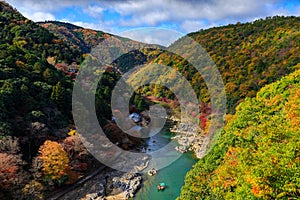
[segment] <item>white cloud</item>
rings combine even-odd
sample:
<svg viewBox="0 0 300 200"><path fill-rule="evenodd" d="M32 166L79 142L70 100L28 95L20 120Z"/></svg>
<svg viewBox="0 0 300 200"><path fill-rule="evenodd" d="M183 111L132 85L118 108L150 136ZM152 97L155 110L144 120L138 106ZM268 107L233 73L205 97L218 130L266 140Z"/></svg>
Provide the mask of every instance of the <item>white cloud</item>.
<svg viewBox="0 0 300 200"><path fill-rule="evenodd" d="M150 25L155 25L163 21L170 21L179 22L183 20L200 20L207 19L212 21L216 20L220 20L224 18L241 17L249 17L264 13L265 9L265 5L277 1L275 0L251 0L253 1L245 0L223 0L221 1L217 0L207 1L203 0L197 1L192 1L176 0L178 1L166 0L163 1L159 0L154 0L150 1L126 1L115 3L110 6L118 12L123 16L132 16L132 20L126 23L126 25L132 21L134 26L137 25L142 25L146 23Z"/></svg>
<svg viewBox="0 0 300 200"><path fill-rule="evenodd" d="M92 18L97 18L99 21L96 26L100 28L111 29L121 29L130 27L147 26L161 26L164 24L172 24L184 31L193 31L213 26L228 23L234 23L238 21L249 21L258 18L275 15L300 15L300 8L299 6L292 11L279 5L285 5L281 2L289 0L198 0L137 0L139 1L131 0L68 0L28 0L24 1L16 0L6 0L9 2L29 18L34 20L40 17L45 20L50 20L65 8L70 7L77 7ZM108 11L117 14L121 17L113 18L110 23L108 17L103 19L104 11ZM76 16L71 21L80 21ZM87 23L85 20L81 23ZM113 25L114 28L108 27ZM89 27L93 26L88 24ZM71 19L71 17L66 18Z"/></svg>
<svg viewBox="0 0 300 200"><path fill-rule="evenodd" d="M60 21L70 23L84 28L88 28L91 29L105 32L114 34L115 32L116 34L116 31L111 25L109 22L105 23L100 23L102 22L96 23L91 23L79 21L74 21L67 19L63 19Z"/></svg>
<svg viewBox="0 0 300 200"><path fill-rule="evenodd" d="M145 15L136 17L133 17L133 19L128 20L122 19L120 21L120 25L125 26L129 26L133 27L134 26L138 26L144 24L146 24L150 26L154 26L161 22L165 21L169 19L169 16L166 14L168 13L158 12L151 12L149 13L145 13Z"/></svg>
<svg viewBox="0 0 300 200"><path fill-rule="evenodd" d="M29 9L32 11L39 11L50 12L59 10L66 7L73 6L84 6L88 5L91 1L77 0L6 0L7 2L16 7L20 10L25 9Z"/></svg>
<svg viewBox="0 0 300 200"><path fill-rule="evenodd" d="M292 9L294 10L289 10L281 6L282 7L279 7L276 9L269 8L269 11L270 15L274 16L275 15L282 16L286 16L290 15L299 16L300 14L300 6L296 6Z"/></svg>
<svg viewBox="0 0 300 200"><path fill-rule="evenodd" d="M126 37L127 37L131 39L149 44L156 44L164 46L168 46L169 45L184 35L185 34L169 29L151 27L147 27L149 28L142 28L129 30L118 34L121 36Z"/></svg>
<svg viewBox="0 0 300 200"><path fill-rule="evenodd" d="M87 8L84 8L84 12L88 14L93 17L101 17L103 12L105 9L102 7L94 5L88 5Z"/></svg>
<svg viewBox="0 0 300 200"><path fill-rule="evenodd" d="M55 16L54 15L50 13L38 12L30 12L32 13L27 12L23 12L23 15L27 18L31 19L33 21L37 21L35 22L39 21L54 20L55 20Z"/></svg>
<svg viewBox="0 0 300 200"><path fill-rule="evenodd" d="M202 28L206 26L204 22L196 20L187 20L185 21L181 24L181 28L186 31L189 32L191 32L198 31L200 26Z"/></svg>

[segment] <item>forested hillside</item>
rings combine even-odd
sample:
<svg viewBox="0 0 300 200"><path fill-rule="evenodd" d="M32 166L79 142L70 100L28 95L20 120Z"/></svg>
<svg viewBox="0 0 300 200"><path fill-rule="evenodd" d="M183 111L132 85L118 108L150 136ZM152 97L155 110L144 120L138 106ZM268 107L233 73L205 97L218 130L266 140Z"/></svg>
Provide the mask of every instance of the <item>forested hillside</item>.
<svg viewBox="0 0 300 200"><path fill-rule="evenodd" d="M300 131L299 127L300 121L300 72L299 70L275 82L262 88L254 98L248 98L237 107L236 114L227 116L227 124L224 129L219 132L220 136L218 141L206 157L200 160L186 176L185 183L179 198L188 200L193 199L298 199L300 196L300 182L299 178L300 164L300 140L299 135Z"/></svg>
<svg viewBox="0 0 300 200"><path fill-rule="evenodd" d="M66 171L69 160L68 155L58 143L54 141L65 138L71 118L71 96L73 84L70 78L64 75L48 62L50 61L61 62L68 64L77 63L81 60L81 53L75 49L71 48L57 37L44 28L25 18L15 10L4 2L0 2L0 111L0 199L18 199L22 198L33 199L41 199L43 196L44 186L49 187L49 185L42 181L56 181L62 178ZM45 165L47 162L40 157L43 156L56 166L52 169L47 169ZM75 138L69 138L64 144L75 142L79 145L80 141ZM53 140L52 143L46 143L44 147L45 151L39 148L47 140ZM62 164L54 160L57 159L65 159ZM83 152L82 146L78 150ZM69 176L74 172L69 171ZM66 161L67 165L62 167ZM73 148L68 146L69 150ZM85 154L80 158L84 158Z"/></svg>
<svg viewBox="0 0 300 200"><path fill-rule="evenodd" d="M45 194L64 184L74 183L81 176L98 164L86 150L79 138L73 124L71 110L72 106L71 102L73 83L73 79L76 75L72 70L71 66L77 67L83 59L83 51L79 48L68 43L41 26L27 19L9 5L1 1L0 6L0 133L0 199L43 199ZM103 100L102 95L109 95L119 75L114 71L107 72L102 81L106 84L99 84L99 91L106 89L106 93L99 92L97 98L101 102L99 108L99 118L109 118L109 98ZM119 133L110 133L114 135Z"/></svg>
<svg viewBox="0 0 300 200"><path fill-rule="evenodd" d="M262 19L243 24L239 23L231 25L208 29L193 33L187 35L194 39L206 50L213 60L218 68L224 81L227 99L227 108L230 113L234 112L234 108L238 102L246 97L254 97L257 91L266 84L271 83L277 80L281 77L295 70L295 65L300 62L300 57L299 53L300 41L299 33L300 22L299 17L272 17L264 20ZM188 79L199 96L199 100L205 103L209 103L210 99L206 86L200 74L184 60L165 51L152 61L158 63L172 66L183 74ZM195 48L191 47L189 52L185 53L193 55ZM156 89L158 94L168 94Z"/></svg>
<svg viewBox="0 0 300 200"><path fill-rule="evenodd" d="M45 22L41 22L39 23L40 25L53 33L54 33L64 41L74 48L79 50L83 53L88 53L90 52L92 47L94 47L106 38L107 38L113 35L109 34L108 34L101 31L97 31L89 29L85 29L81 27L68 23L61 22L55 21L49 21Z"/></svg>
<svg viewBox="0 0 300 200"><path fill-rule="evenodd" d="M296 199L300 197L299 166L299 145L299 111L300 107L299 96L300 78L299 64L300 60L299 51L300 42L299 31L299 17L274 17L263 20L257 20L251 23L232 25L204 30L189 34L193 38L199 42L208 52L215 62L221 73L225 86L228 112L233 114L236 110L236 115L227 115L225 128L216 134L219 138L217 143L205 157L199 161L187 175L184 186L179 199ZM197 83L203 100L207 101L207 93L202 85ZM274 83L279 78L296 70L299 70ZM198 83L196 75L191 79ZM270 84L261 89L266 84Z"/></svg>
<svg viewBox="0 0 300 200"><path fill-rule="evenodd" d="M72 184L87 173L92 171L100 165L87 151L79 138L72 119L72 88L80 66L89 51L107 37L112 36L100 31L95 31L60 22L49 22L44 24L49 30L27 19L9 5L1 1L0 8L0 122L0 199L43 199L54 190L66 184ZM122 66L122 62L116 60L115 67L109 66L97 66L104 74L99 84L95 95L96 101L96 110L99 121L111 141L127 148L132 148L135 141L122 132L115 124L108 121L112 116L110 108L110 98L112 89L120 77L118 66ZM138 47L140 43L116 36L113 40L117 46L123 40ZM132 62L146 63L145 59L139 61L133 57ZM53 28L60 32L53 32Z"/></svg>
<svg viewBox="0 0 300 200"><path fill-rule="evenodd" d="M111 34L80 27L72 24L56 21L49 21L45 22L39 22L40 25L48 30L53 33L71 47L78 50L83 54L89 53L93 48L97 50L97 45L101 44L101 42L108 38L115 40L114 43L119 50L124 51L124 47L122 46L122 42L126 42L126 44L133 47L137 47L137 49L130 52L122 55L112 63L112 66L119 69L120 71L124 73L136 66L141 65L147 63L158 56L162 52L156 48L160 45L151 45L152 48L139 48L140 43L126 38ZM104 54L108 52L100 52Z"/></svg>
<svg viewBox="0 0 300 200"><path fill-rule="evenodd" d="M47 60L55 58L56 62L63 62L68 64L80 62L81 53L71 48L60 40L50 32L31 21L25 18L5 3L1 2L0 7L0 16L1 20L0 25L1 44L0 49L0 72L1 76L0 85L1 89L0 100L1 111L0 122L0 135L26 135L30 129L30 122L41 122L56 128L62 128L70 117L70 98L65 98L71 95L72 84L70 79L54 68Z"/></svg>

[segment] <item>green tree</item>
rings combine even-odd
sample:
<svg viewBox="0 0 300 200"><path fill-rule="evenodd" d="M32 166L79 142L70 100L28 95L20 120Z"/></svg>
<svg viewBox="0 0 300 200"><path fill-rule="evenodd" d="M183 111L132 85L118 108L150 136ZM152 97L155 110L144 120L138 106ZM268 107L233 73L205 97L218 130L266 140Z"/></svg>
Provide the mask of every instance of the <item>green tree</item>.
<svg viewBox="0 0 300 200"><path fill-rule="evenodd" d="M237 112L229 121L222 131L219 139L207 156L200 160L186 176L185 183L180 196L178 199L281 199L298 199L300 196L300 183L299 179L300 161L299 147L300 145L299 133L300 117L300 72L299 70L275 83L266 86L260 90L255 98L248 98L237 107Z"/></svg>
<svg viewBox="0 0 300 200"><path fill-rule="evenodd" d="M53 84L57 82L56 76L55 75L53 71L49 68L48 68L43 72L43 76L44 80L50 84Z"/></svg>
<svg viewBox="0 0 300 200"><path fill-rule="evenodd" d="M66 107L65 102L66 97L65 94L66 96L65 90L60 81L54 86L53 87L51 97L51 98L57 105L60 109L64 108L65 105Z"/></svg>

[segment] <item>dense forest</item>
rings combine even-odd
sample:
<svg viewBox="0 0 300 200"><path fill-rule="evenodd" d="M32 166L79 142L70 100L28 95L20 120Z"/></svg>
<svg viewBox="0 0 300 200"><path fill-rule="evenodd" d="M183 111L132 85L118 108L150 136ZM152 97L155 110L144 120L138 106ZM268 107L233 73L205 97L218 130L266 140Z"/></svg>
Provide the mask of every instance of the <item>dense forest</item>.
<svg viewBox="0 0 300 200"><path fill-rule="evenodd" d="M299 115L299 70L291 74L290 73L299 69L300 58L298 49L300 45L299 32L299 25L300 21L298 17L275 17L257 20L251 23L231 25L203 30L188 35L199 42L208 52L215 62L221 73L225 86L227 102L227 112L232 114L226 114L226 126L216 134L219 138L216 144L204 158L200 160L186 176L185 184L178 199L296 199L300 197L299 166ZM207 93L201 82L195 81L201 95L200 99L207 103ZM161 56L157 57L167 63L173 60ZM290 74L277 82L273 83L286 74ZM194 81L198 76L190 78ZM178 62L173 65L178 66Z"/></svg>
<svg viewBox="0 0 300 200"><path fill-rule="evenodd" d="M254 98L246 98L236 109L236 114L227 116L227 123L223 130L219 131L220 138L209 154L199 161L187 175L180 197L177 199L289 199L298 199L300 195L299 169L300 167L300 154L299 150L300 144L299 132L300 114L300 72L299 70L273 83L262 88Z"/></svg>
<svg viewBox="0 0 300 200"><path fill-rule="evenodd" d="M25 18L16 10L4 2L0 2L0 111L0 169L0 199L40 199L44 198L45 193L63 185L73 183L99 164L87 151L80 141L74 126L71 110L72 106L71 98L74 81L85 55L93 45L88 42L101 41L107 34L100 32L95 33L94 38L89 37L96 31L79 29L88 34L87 41L84 45L73 42L72 37L67 41L61 35L53 33L45 28ZM96 97L97 113L100 123L104 126L108 123L107 119L111 119L110 98L111 90L120 76L120 72L108 67L98 87ZM125 136L119 128L113 124L109 124L104 128L111 139L121 145ZM69 25L69 29L76 26Z"/></svg>
<svg viewBox="0 0 300 200"><path fill-rule="evenodd" d="M72 129L71 98L73 83L71 77L66 75L56 68L55 64L64 63L65 66L78 65L82 58L82 53L66 44L62 40L46 29L27 19L4 2L0 2L0 47L0 108L1 112L0 119L0 154L1 158L0 165L0 184L1 190L0 199L42 199L45 191L51 191L55 187L67 181L71 183L77 180L86 169L87 160L91 159L89 155ZM70 137L66 137L70 131ZM77 173L73 170L77 168Z"/></svg>
<svg viewBox="0 0 300 200"><path fill-rule="evenodd" d="M198 31L187 35L199 43L210 55L220 72L225 85L227 104L226 126L216 134L219 139L206 156L198 162L188 174L179 199L295 199L300 197L299 166L299 155L300 93L299 17L281 17L277 16L246 23L240 23ZM80 27L67 23L52 21L35 23L24 17L16 10L4 2L0 2L0 165L0 199L43 199L52 191L66 184L71 184L100 165L87 151L80 140L72 118L72 89L82 63L89 58L90 51L106 38L113 38L114 44L123 50L122 42L126 41L130 46L143 47L138 42L110 34ZM210 110L210 97L206 86L199 72L183 58L164 50L160 50L157 44L150 48L140 48L123 55L111 63L111 66L99 66L104 75L98 85L95 97L97 116L101 125L111 141L126 149L138 142L133 138L128 137L129 144L122 143L127 136L111 121L112 113L110 106L112 90L122 74L136 66L147 63L158 63L173 67L189 81L194 89L203 108ZM146 108L144 97L149 96L159 99L177 99L171 91L159 85L147 85L140 88L132 98L132 104L136 105L139 112ZM209 119L209 114L199 116L202 127ZM192 46L187 54L194 54Z"/></svg>
<svg viewBox="0 0 300 200"><path fill-rule="evenodd" d="M197 32L188 34L188 36L195 40L204 48L214 61L221 74L225 87L227 99L227 108L229 113L234 113L234 107L245 97L254 97L257 91L266 84L271 83L277 80L281 77L295 70L295 65L300 62L299 49L300 44L299 35L299 30L300 22L299 17L270 17L264 20L258 20L244 24L240 23L204 30ZM168 52L160 52L156 58L151 62L172 66L186 77L190 82L199 97L199 101L206 103L210 103L210 98L205 84L200 73L195 70L186 60ZM195 48L191 47L189 52L185 53L193 55ZM158 94L160 93L164 95L169 94L156 88Z"/></svg>
<svg viewBox="0 0 300 200"><path fill-rule="evenodd" d="M106 38L107 38L113 35L105 33L104 32L87 29L82 28L69 23L65 23L56 21L48 21L46 22L40 22L39 24L51 32L56 34L62 40L74 48L79 50L83 53L88 53L90 52L92 47L94 47Z"/></svg>

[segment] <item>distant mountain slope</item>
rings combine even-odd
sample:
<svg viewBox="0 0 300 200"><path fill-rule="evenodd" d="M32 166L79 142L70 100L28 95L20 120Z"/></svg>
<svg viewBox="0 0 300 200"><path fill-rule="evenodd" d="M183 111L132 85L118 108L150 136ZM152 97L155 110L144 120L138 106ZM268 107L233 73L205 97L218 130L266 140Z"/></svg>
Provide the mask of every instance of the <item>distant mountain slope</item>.
<svg viewBox="0 0 300 200"><path fill-rule="evenodd" d="M231 25L208 29L188 34L188 36L197 41L209 54L216 64L222 76L225 86L227 98L228 111L232 112L238 101L246 97L253 97L260 88L266 84L270 83L295 70L295 65L300 62L300 29L300 17L271 17L273 18L262 19L243 24L239 23L235 25ZM209 102L209 95L200 74L184 60L165 51L152 61L173 66L188 78L202 101ZM191 45L190 54L195 49ZM175 44L180 42L180 38ZM187 56L190 53L186 52Z"/></svg>
<svg viewBox="0 0 300 200"><path fill-rule="evenodd" d="M220 139L212 149L209 154L199 161L187 175L185 181L181 194L178 200L203 199L300 199L300 183L299 179L300 163L300 140L299 136L300 130L300 71L298 70L274 83L267 85L260 90L255 98L248 98L237 107L236 115L228 117L229 121L224 130L220 131Z"/></svg>
<svg viewBox="0 0 300 200"><path fill-rule="evenodd" d="M88 53L92 50L90 49L95 46L105 39L112 36L111 34L105 33L101 31L97 31L90 29L83 28L69 23L60 22L56 21L49 21L45 22L39 22L40 25L47 29L61 38L67 43L75 48L79 49L84 53Z"/></svg>
<svg viewBox="0 0 300 200"><path fill-rule="evenodd" d="M56 21L48 21L46 22L39 22L38 24L47 29L54 34L60 38L71 47L75 49L79 50L84 54L91 52L92 48L96 49L99 44L106 39L110 38L111 44L113 46L120 51L127 51L124 47L123 43L131 47L136 49L131 51L127 54L122 55L116 60L111 64L115 67L119 68L123 73L133 68L134 66L144 64L150 61L153 57L153 52L155 52L157 48L161 47L158 45L146 45L152 49L145 50L142 49L145 44L130 39L107 33L77 26L72 24ZM102 49L101 54L105 54L106 53L109 57L109 52Z"/></svg>
<svg viewBox="0 0 300 200"><path fill-rule="evenodd" d="M50 56L57 56L58 61L71 63L72 62L78 62L80 56L81 56L80 52L73 49L68 45L62 42L59 38L55 36L46 29L39 26L35 23L24 17L18 12L4 2L0 2L1 8L1 23L0 21L1 29L1 44L4 45L8 44L17 46L18 48L29 50L36 54L43 56L46 58Z"/></svg>

